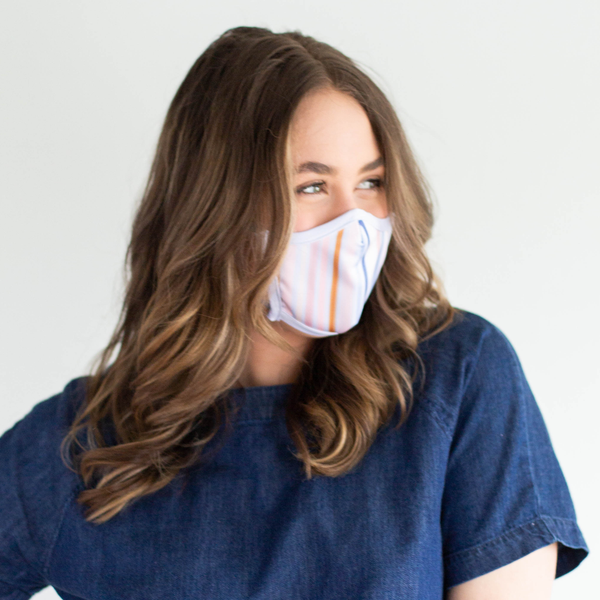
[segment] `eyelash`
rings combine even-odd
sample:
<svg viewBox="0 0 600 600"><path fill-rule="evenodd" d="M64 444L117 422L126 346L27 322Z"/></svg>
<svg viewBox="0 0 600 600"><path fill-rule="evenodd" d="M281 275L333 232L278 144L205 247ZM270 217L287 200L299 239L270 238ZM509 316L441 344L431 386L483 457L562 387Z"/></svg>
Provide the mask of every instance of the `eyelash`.
<svg viewBox="0 0 600 600"><path fill-rule="evenodd" d="M319 182L314 182L305 186L300 187L296 189L296 193L305 194L311 196L317 195L322 192L311 193L307 193L303 191L307 188L313 187L317 187L321 188L325 185L325 181L317 181ZM384 184L382 178L371 178L364 181L374 182L376 185L371 190L382 188Z"/></svg>

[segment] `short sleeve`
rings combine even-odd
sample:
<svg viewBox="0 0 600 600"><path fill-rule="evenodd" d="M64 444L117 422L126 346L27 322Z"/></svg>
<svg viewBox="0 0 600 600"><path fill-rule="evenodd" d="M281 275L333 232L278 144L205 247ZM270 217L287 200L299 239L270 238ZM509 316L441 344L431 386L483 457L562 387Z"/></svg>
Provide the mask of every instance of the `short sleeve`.
<svg viewBox="0 0 600 600"><path fill-rule="evenodd" d="M588 555L588 548L576 521L576 514L566 481L554 451L540 410L529 386L514 348L498 328L488 323L489 327L482 333L476 357L465 371L463 392L450 450L442 502L442 525L445 587L449 588L504 566L540 548L558 541L559 547L556 577L560 577L575 568Z"/></svg>
<svg viewBox="0 0 600 600"><path fill-rule="evenodd" d="M34 546L32 541L18 491L18 487L15 475L15 461L19 458L15 456L18 444L15 438L19 435L19 424L18 423L0 437L0 577L0 599L23 600L28 598L48 585L42 576L38 565L32 564L28 551Z"/></svg>
<svg viewBox="0 0 600 600"><path fill-rule="evenodd" d="M59 449L60 443L72 420L78 403L83 397L85 378L76 378L67 384L63 391L37 403L30 412L0 436L0 600L25 600L49 585L47 578L47 565L64 511L71 499L77 484L77 478L62 462Z"/></svg>

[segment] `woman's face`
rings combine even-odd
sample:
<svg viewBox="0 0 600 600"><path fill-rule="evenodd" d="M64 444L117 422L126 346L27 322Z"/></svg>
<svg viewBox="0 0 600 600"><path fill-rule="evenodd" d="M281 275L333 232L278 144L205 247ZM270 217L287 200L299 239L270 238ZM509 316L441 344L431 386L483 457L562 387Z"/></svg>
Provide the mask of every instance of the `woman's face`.
<svg viewBox="0 0 600 600"><path fill-rule="evenodd" d="M350 96L328 89L309 93L299 103L291 124L291 154L294 170L294 185L296 200L296 216L294 232L304 231L330 221L353 208L361 208L380 218L385 218L388 214L385 191L382 185L385 171L381 156L368 117L358 102Z"/></svg>

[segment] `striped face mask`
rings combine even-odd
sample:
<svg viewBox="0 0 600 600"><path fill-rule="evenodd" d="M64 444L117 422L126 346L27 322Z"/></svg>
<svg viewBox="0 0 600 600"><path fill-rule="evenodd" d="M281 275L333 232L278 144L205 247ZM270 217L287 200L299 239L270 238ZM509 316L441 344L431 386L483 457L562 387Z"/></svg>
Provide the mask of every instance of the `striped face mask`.
<svg viewBox="0 0 600 600"><path fill-rule="evenodd" d="M307 230L293 233L278 275L271 283L269 289L269 310L267 318L272 321L280 320L302 332L317 337L324 337L346 332L358 323L367 300L384 263L392 233L391 216L381 219L362 209L355 208L328 222Z"/></svg>

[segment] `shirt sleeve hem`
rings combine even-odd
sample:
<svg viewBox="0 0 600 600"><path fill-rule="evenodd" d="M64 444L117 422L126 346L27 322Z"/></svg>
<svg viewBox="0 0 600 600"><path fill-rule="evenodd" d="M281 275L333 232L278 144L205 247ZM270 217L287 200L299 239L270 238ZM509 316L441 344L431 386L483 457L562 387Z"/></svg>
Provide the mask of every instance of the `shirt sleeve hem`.
<svg viewBox="0 0 600 600"><path fill-rule="evenodd" d="M559 541L559 548L556 573L555 577L558 578L576 568L587 555L589 551L578 525L574 520L542 515L497 537L472 547L444 556L445 587L449 588L497 569L517 560L538 549Z"/></svg>

